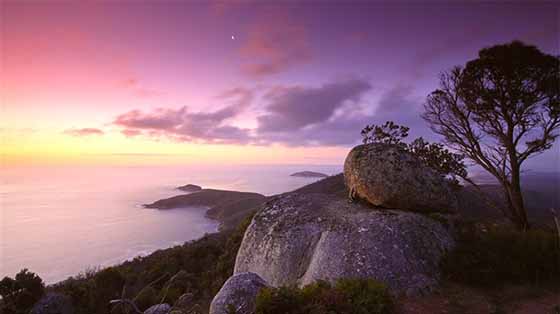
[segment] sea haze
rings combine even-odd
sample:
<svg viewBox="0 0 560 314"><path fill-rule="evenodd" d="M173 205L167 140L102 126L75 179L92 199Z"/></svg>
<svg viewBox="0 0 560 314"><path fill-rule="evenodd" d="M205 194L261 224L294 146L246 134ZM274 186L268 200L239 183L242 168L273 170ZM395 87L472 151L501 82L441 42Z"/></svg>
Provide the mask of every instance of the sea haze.
<svg viewBox="0 0 560 314"><path fill-rule="evenodd" d="M306 170L322 172L331 175L341 172L341 166L276 165L272 166L118 166L46 167L4 168L0 177L0 278L14 275L23 267L37 273L48 283L59 281L92 267L113 265L131 258L198 238L207 233L216 231L217 223L204 217L205 208L193 208L162 211L142 208L142 204L182 193L174 188L189 182L210 188L257 192L268 195L289 191L317 180L317 178L305 178L291 177L290 173Z"/></svg>

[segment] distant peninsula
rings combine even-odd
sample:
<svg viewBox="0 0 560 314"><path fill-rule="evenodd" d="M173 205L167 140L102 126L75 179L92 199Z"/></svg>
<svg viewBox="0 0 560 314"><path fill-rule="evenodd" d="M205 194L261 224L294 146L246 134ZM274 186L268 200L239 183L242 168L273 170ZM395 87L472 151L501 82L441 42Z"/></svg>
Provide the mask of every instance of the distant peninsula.
<svg viewBox="0 0 560 314"><path fill-rule="evenodd" d="M302 172L297 172L290 175L290 176L297 177L316 178L323 178L328 177L328 175L323 173L310 171L300 171Z"/></svg>
<svg viewBox="0 0 560 314"><path fill-rule="evenodd" d="M191 184L187 184L182 186L177 187L177 189L182 191L185 192L190 192L188 193L196 192L202 190L202 187L197 185Z"/></svg>
<svg viewBox="0 0 560 314"><path fill-rule="evenodd" d="M207 207L206 217L216 220L220 222L220 230L233 229L249 214L257 210L267 199L264 195L256 193L209 189L202 189L195 193L179 195L156 201L150 204L144 204L144 208L150 208L163 210L179 208L198 207Z"/></svg>

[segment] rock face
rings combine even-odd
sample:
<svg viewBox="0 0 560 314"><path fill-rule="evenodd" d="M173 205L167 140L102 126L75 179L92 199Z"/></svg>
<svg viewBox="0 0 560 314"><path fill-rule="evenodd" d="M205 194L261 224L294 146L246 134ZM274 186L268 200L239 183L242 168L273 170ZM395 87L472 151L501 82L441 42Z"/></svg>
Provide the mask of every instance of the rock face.
<svg viewBox="0 0 560 314"><path fill-rule="evenodd" d="M33 314L73 314L74 312L71 300L70 298L61 294L55 293L49 293L39 300L32 309L30 313Z"/></svg>
<svg viewBox="0 0 560 314"><path fill-rule="evenodd" d="M146 310L145 309L144 314L167 314L170 312L171 308L171 306L167 304L158 304L152 306Z"/></svg>
<svg viewBox="0 0 560 314"><path fill-rule="evenodd" d="M303 171L301 172L297 172L290 175L290 176L297 177L320 178L324 178L329 176L325 174L317 172L309 171Z"/></svg>
<svg viewBox="0 0 560 314"><path fill-rule="evenodd" d="M196 192L202 190L202 187L198 186L199 185L188 184L186 185L185 185L177 187L177 189L182 191L185 192L190 192L188 193Z"/></svg>
<svg viewBox="0 0 560 314"><path fill-rule="evenodd" d="M362 204L351 204L345 198L326 194L315 194L291 193L276 198L266 203L262 210L257 213L246 232L237 256L234 273L255 272L273 286L297 285L303 286L320 279L331 281L341 278L374 278L387 284L391 292L398 294L417 295L436 286L439 276L439 263L441 256L455 244L450 233L440 222L420 214L406 211L390 210L373 210Z"/></svg>
<svg viewBox="0 0 560 314"><path fill-rule="evenodd" d="M255 299L260 289L269 285L264 280L256 274L248 272L244 273L238 273L228 279L214 298L210 306L209 314L231 314L233 309L235 314L253 314L255 310Z"/></svg>
<svg viewBox="0 0 560 314"><path fill-rule="evenodd" d="M457 199L446 180L432 170L425 166L413 155L394 145L382 144L367 144L354 147L347 156L344 166L344 178L351 195L356 195L374 205L385 208L416 211L421 212L447 212L456 210L457 204Z"/></svg>

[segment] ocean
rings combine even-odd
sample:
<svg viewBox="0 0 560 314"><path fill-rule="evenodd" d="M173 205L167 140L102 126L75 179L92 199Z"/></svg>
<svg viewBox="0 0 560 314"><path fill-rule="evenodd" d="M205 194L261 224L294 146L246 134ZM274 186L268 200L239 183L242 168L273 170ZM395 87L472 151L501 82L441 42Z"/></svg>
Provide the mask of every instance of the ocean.
<svg viewBox="0 0 560 314"><path fill-rule="evenodd" d="M255 192L272 195L292 190L313 182L318 179L291 177L290 173L306 170L323 172L330 175L342 172L342 165L254 165L232 166L55 166L3 168L0 174L0 277L13 276L24 267L38 274L47 283L53 283L92 268L114 265L137 256L146 255L156 250L181 244L217 230L217 222L203 217L207 208L195 208L168 210L164 211L142 208L142 204L180 194L176 187L190 183L209 188Z"/></svg>

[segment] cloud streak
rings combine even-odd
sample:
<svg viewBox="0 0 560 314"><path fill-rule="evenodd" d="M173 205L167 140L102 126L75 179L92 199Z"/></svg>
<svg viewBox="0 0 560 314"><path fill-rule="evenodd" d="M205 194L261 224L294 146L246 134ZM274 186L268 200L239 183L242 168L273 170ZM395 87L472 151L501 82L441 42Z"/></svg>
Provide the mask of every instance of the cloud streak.
<svg viewBox="0 0 560 314"><path fill-rule="evenodd" d="M221 109L210 112L191 112L187 106L179 108L161 108L148 112L133 110L118 116L113 123L123 128L122 133L130 137L144 135L158 138L165 137L178 141L203 143L268 145L279 144L290 146L350 146L360 142L360 131L367 124L381 124L388 120L407 125L414 129L421 128L423 123L418 114L418 109L421 101L413 97L413 91L410 86L402 85L381 92L378 102L372 102L365 97L373 88L367 80L359 79L351 79L332 82L317 87L295 86L280 86L270 87L260 90L258 99L254 90L239 88L230 90L218 95L217 99L229 103ZM257 126L251 129L234 126L233 121L244 113L252 102L259 103L259 114L256 118Z"/></svg>
<svg viewBox="0 0 560 314"><path fill-rule="evenodd" d="M298 130L315 124L322 123L326 121L333 116L334 112L345 104L345 102L357 102L362 94L371 89L371 85L367 81L357 79L326 84L317 88L312 88L299 86L293 87L276 87L269 91L264 97L269 103L266 108L269 113L258 117L258 130L261 134L266 133L281 132L289 130Z"/></svg>
<svg viewBox="0 0 560 314"><path fill-rule="evenodd" d="M121 133L129 137L143 134L154 137L164 136L178 141L193 142L216 143L246 143L250 141L249 130L226 124L227 120L233 118L245 110L252 100L252 95L251 91L240 88L228 91L218 97L224 101L228 100L232 103L214 112L192 112L186 105L177 109L169 108L158 108L148 112L137 110L132 110L117 116L112 124L124 128Z"/></svg>
<svg viewBox="0 0 560 314"><path fill-rule="evenodd" d="M77 137L98 136L104 135L104 133L101 129L93 128L70 128L72 129L67 129L63 131L63 135L64 134Z"/></svg>

